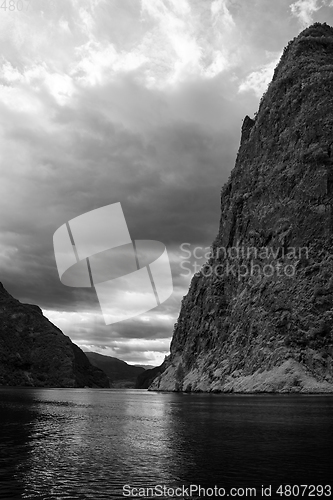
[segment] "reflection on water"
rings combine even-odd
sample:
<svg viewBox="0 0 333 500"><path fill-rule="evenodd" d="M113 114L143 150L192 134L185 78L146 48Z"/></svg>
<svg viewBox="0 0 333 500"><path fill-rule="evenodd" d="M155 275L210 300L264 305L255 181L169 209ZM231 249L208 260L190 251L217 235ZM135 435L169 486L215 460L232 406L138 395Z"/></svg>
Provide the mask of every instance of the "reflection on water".
<svg viewBox="0 0 333 500"><path fill-rule="evenodd" d="M255 486L260 491L261 485L298 484L331 484L333 460L333 396L269 395L261 396L165 394L131 390L53 389L20 389L0 388L0 498L63 499L97 499L123 498L122 487L126 484L145 487L161 484L170 487L193 484L199 484L204 487L222 486L226 488Z"/></svg>

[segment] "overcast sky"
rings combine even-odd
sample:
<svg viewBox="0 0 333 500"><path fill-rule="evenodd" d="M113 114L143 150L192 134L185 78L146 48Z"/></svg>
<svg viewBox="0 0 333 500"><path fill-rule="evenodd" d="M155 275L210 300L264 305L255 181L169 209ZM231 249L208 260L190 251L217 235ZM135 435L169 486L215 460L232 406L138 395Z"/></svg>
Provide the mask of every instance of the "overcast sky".
<svg viewBox="0 0 333 500"><path fill-rule="evenodd" d="M285 45L305 27L315 21L333 23L333 0L303 0L101 0L18 0L15 10L0 9L0 143L1 172L0 195L0 279L9 292L21 301L38 304L47 316L80 346L133 363L159 364L168 352L174 324L190 282L189 273L180 267L186 255L179 246L188 242L192 247L208 247L218 232L220 191L234 165L243 117L254 113ZM53 253L53 233L65 222L88 211L117 202L121 203L132 239L153 239L165 243L172 265L174 293L164 304L141 316L109 326L105 325L94 289L67 288L60 282Z"/></svg>

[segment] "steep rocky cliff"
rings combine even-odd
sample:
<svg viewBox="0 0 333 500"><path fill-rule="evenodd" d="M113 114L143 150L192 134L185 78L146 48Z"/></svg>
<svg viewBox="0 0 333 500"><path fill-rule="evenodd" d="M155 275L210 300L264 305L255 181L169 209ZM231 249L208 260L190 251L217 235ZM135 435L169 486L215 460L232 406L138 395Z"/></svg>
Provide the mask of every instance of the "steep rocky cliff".
<svg viewBox="0 0 333 500"><path fill-rule="evenodd" d="M0 385L15 386L48 387L109 387L108 379L104 372L91 365L89 361L81 349L77 346L43 315L39 307L21 303L10 295L0 282Z"/></svg>
<svg viewBox="0 0 333 500"><path fill-rule="evenodd" d="M193 278L187 296L183 299L178 321L175 326L167 368L150 386L150 390L248 392L333 392L333 140L333 30L329 25L317 23L305 30L286 47L254 120L246 117L243 124L241 142L235 165L229 180L222 190L220 227L208 262Z"/></svg>

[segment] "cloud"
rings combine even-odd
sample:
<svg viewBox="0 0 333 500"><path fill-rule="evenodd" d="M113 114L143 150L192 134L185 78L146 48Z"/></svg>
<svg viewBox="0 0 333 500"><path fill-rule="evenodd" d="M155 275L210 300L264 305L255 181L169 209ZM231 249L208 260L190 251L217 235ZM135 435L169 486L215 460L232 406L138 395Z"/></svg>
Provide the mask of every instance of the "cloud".
<svg viewBox="0 0 333 500"><path fill-rule="evenodd" d="M165 356L169 354L169 338L161 340L143 340L137 341L133 339L125 342L115 341L108 346L95 344L80 344L83 349L98 353L104 355L124 359L131 364L151 364L157 366L161 364L164 360Z"/></svg>
<svg viewBox="0 0 333 500"><path fill-rule="evenodd" d="M52 236L56 229L72 218L95 208L121 201L132 239L154 239L164 242L171 253L185 240L194 242L203 240L209 244L215 236L219 218L219 192L221 184L225 181L237 150L243 109L233 107L223 90L223 82L197 80L169 93L145 88L133 75L120 73L112 82L96 87L76 87L68 102L62 103L52 94L52 89L43 83L44 69L18 74L6 64L4 73L10 86L5 87L21 96L28 108L17 107L17 97L2 105L2 150L4 155L0 207L4 215L0 222L2 259L0 263L1 279L13 295L25 302L40 304L48 317L77 343L105 345L116 335L126 343L129 339L170 338L177 316L181 297L185 294L188 282L178 278L181 270L177 262L172 264L176 290L174 296L166 305L151 313L150 322L125 322L114 331L106 329L99 311L99 305L93 290L67 288L60 283L55 264L52 245ZM167 315L167 319L159 319L158 314Z"/></svg>
<svg viewBox="0 0 333 500"><path fill-rule="evenodd" d="M313 14L321 8L322 4L320 4L320 0L298 0L290 6L291 11L294 16L298 18L303 28L309 25L313 22Z"/></svg>
<svg viewBox="0 0 333 500"><path fill-rule="evenodd" d="M274 54L272 61L266 64L260 69L250 73L241 83L239 87L239 92L241 93L246 92L252 90L256 96L260 98L266 90L269 84L272 79L275 69L280 59L282 53L277 54L279 55Z"/></svg>
<svg viewBox="0 0 333 500"><path fill-rule="evenodd" d="M243 117L257 110L259 97L272 73L277 57L289 39L295 35L295 27L289 22L291 1L275 2L259 0L254 5L232 0L153 0L132 1L62 0L47 2L33 1L29 12L0 16L0 39L2 50L0 65L0 145L1 149L0 220L0 278L10 293L24 302L39 304L54 323L80 345L93 345L125 359L146 361L166 354L182 298L186 294L190 279L181 267L180 245L185 242L205 247L210 245L217 233L220 215L220 191L235 162ZM52 247L53 232L68 220L89 211L116 202L121 202L132 239L153 239L165 243L171 260L175 292L163 305L138 318L120 323L112 330L104 324L95 290L65 287L59 280Z"/></svg>
<svg viewBox="0 0 333 500"><path fill-rule="evenodd" d="M158 365L162 363L165 356L169 353L170 336L175 320L171 317L157 310L148 316L141 315L136 321L130 321L109 327L104 325L96 311L92 311L85 313L79 312L75 313L71 312L63 313L52 310L44 310L44 315L61 329L68 332L73 342L85 349L105 355L120 358L132 363L142 363ZM91 331L93 327L93 335Z"/></svg>

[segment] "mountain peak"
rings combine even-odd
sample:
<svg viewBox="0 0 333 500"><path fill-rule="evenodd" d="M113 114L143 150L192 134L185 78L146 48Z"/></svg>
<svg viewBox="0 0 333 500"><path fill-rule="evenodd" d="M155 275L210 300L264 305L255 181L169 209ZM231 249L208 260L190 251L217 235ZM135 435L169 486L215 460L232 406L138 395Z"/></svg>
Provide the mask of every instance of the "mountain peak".
<svg viewBox="0 0 333 500"><path fill-rule="evenodd" d="M296 38L297 39L298 39L305 36L312 36L316 37L321 36L333 36L333 27L332 27L326 23L323 23L317 22L305 28Z"/></svg>
<svg viewBox="0 0 333 500"><path fill-rule="evenodd" d="M325 23L316 23L304 29L298 36L291 40L284 49L281 59L275 70L272 83L279 78L286 76L286 73L290 72L296 77L302 78L307 69L312 71L311 64L322 61L326 64L333 62L333 54L332 50L333 42L333 28Z"/></svg>

